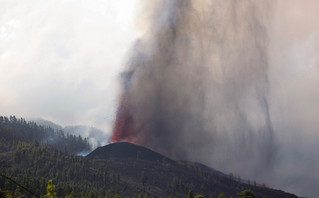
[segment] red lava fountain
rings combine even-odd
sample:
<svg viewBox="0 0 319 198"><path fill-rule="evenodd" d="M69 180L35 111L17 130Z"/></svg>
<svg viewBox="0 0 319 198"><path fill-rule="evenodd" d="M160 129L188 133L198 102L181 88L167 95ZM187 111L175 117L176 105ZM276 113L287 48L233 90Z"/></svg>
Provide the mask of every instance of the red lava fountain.
<svg viewBox="0 0 319 198"><path fill-rule="evenodd" d="M126 97L122 97L121 103L117 113L117 116L115 124L113 133L112 142L119 142L124 141L133 143L137 143L135 138L136 132L134 128L134 119Z"/></svg>

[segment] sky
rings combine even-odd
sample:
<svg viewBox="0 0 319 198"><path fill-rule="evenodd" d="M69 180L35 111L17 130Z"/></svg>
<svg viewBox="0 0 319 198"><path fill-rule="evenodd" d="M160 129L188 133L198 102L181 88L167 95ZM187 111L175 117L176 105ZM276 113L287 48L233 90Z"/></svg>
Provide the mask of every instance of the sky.
<svg viewBox="0 0 319 198"><path fill-rule="evenodd" d="M65 0L61 1L55 0L30 0L26 1L12 0L0 0L0 115L15 115L20 117L48 119L62 125L86 124L110 132L115 115L117 99L119 91L119 74L123 67L126 56L132 44L140 34L136 27L135 23L137 12L136 0L97 0L93 1L87 0Z"/></svg>

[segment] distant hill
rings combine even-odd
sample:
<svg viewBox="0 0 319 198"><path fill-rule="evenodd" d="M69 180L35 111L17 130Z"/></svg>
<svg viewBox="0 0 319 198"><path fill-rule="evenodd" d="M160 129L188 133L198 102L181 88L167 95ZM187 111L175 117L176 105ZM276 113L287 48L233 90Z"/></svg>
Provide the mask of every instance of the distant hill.
<svg viewBox="0 0 319 198"><path fill-rule="evenodd" d="M102 145L106 145L109 141L110 137L110 135L103 131L94 127L83 125L78 125L68 126L62 127L62 126L51 121L40 118L30 118L29 120L34 122L41 126L49 127L53 129L58 131L62 130L65 134L79 135L83 137L88 139L93 149L98 147Z"/></svg>
<svg viewBox="0 0 319 198"><path fill-rule="evenodd" d="M27 120L32 121L36 123L37 123L37 125L49 127L55 130L63 130L63 127L62 126L55 123L51 121L40 118L35 118L33 119L29 119Z"/></svg>
<svg viewBox="0 0 319 198"><path fill-rule="evenodd" d="M72 126L66 126L62 129L67 133L68 133L76 135L80 135L83 137L84 137L88 138L94 149L102 145L104 145L108 143L110 138L110 135L103 131L94 127L92 127L84 125L76 125Z"/></svg>
<svg viewBox="0 0 319 198"><path fill-rule="evenodd" d="M67 134L62 130L56 130L49 126L45 126L39 125L32 121L27 121L22 118L17 118L14 116L7 117L3 116L0 116L0 151L8 151L13 147L19 142L24 142L29 143L35 141L41 144L46 144L50 145L59 150L66 152L75 153L86 152L91 151L91 147L89 143L88 139L77 136L71 134ZM52 126L56 125L47 121L45 122L48 123Z"/></svg>

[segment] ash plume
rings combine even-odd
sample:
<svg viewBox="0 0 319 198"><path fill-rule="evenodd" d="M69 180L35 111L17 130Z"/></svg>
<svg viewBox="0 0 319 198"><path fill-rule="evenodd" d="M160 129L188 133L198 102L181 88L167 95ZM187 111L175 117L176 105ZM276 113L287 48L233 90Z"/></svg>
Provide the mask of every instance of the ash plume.
<svg viewBox="0 0 319 198"><path fill-rule="evenodd" d="M267 95L268 91L267 27L271 11L271 1L264 2L256 1L202 1L180 0L164 0L164 1L148 3L148 8L153 8L148 24L149 30L143 39L137 41L132 51L132 56L128 63L127 70L122 74L123 90L116 123L114 129L113 141L128 141L147 146L176 159L186 159L199 161L213 165L217 168L223 167L224 170L239 172L246 176L256 175L261 169L270 169L275 156L276 148L275 138L270 119Z"/></svg>

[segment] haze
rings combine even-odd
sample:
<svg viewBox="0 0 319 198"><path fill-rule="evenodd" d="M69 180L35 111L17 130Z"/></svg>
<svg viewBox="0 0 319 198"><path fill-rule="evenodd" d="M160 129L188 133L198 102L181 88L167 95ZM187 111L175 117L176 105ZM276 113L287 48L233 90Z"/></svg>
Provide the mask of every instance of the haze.
<svg viewBox="0 0 319 198"><path fill-rule="evenodd" d="M86 0L80 1L68 0L62 1L50 0L46 1L36 0L26 1L0 0L0 109L1 115L15 115L19 117L38 118L48 119L62 125L84 124L97 127L109 133L116 109L116 99L119 88L118 75L121 70L124 58L131 44L135 40L139 33L136 29L134 23L136 11L136 0L127 1L123 0L92 1Z"/></svg>

